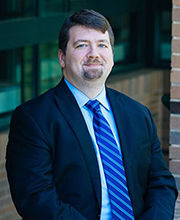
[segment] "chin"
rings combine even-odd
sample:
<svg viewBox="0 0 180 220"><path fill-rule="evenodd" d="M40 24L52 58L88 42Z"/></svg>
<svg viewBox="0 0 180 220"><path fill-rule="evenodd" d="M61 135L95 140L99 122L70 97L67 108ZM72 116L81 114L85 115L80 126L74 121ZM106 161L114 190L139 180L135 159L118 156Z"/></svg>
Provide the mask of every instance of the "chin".
<svg viewBox="0 0 180 220"><path fill-rule="evenodd" d="M92 71L93 70L85 72L84 73L84 78L91 80L93 80L101 78L103 76L103 72L101 71L96 71L98 70Z"/></svg>

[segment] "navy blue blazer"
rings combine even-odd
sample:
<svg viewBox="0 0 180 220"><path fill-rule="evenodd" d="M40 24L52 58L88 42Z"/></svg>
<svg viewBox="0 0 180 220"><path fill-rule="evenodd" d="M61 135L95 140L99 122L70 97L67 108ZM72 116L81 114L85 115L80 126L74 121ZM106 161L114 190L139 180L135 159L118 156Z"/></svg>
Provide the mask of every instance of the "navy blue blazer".
<svg viewBox="0 0 180 220"><path fill-rule="evenodd" d="M14 112L11 121L9 139L6 157L6 166L9 183L13 201L18 212L22 216L24 220L94 220L99 219L101 208L101 186L100 177L97 160L92 142L86 124L79 108L73 96L62 79L59 85L40 96L19 106ZM174 179L168 169L163 157L152 116L147 108L128 97L112 89L106 88L108 98L110 102L119 134L127 179L128 187L133 207L135 218L141 220L169 220L173 219L174 206L177 193Z"/></svg>

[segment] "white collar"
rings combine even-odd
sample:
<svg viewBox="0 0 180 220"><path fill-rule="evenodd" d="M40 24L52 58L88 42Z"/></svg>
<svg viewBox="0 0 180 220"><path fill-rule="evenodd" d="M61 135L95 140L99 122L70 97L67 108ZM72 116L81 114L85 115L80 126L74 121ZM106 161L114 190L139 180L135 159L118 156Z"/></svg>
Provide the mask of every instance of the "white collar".
<svg viewBox="0 0 180 220"><path fill-rule="evenodd" d="M80 108L81 108L90 100L88 96L86 95L64 78L64 80L66 84L74 96ZM108 99L107 100L105 85L102 90L93 100L98 100L101 105L109 111L110 109Z"/></svg>

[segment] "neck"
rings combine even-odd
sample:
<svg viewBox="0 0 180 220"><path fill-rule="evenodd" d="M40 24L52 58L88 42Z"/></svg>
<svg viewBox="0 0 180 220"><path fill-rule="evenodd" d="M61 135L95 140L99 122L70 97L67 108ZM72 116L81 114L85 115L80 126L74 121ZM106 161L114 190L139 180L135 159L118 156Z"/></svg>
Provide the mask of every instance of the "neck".
<svg viewBox="0 0 180 220"><path fill-rule="evenodd" d="M79 83L79 84L73 82L66 79L66 80L79 90L85 94L89 99L94 99L102 90L104 86L104 82L102 85L102 82L100 83L90 81L92 82L86 82L84 81L83 83Z"/></svg>
<svg viewBox="0 0 180 220"><path fill-rule="evenodd" d="M78 89L91 99L94 99L102 90L104 86L103 84L101 87L94 87L90 86L92 87L87 87L87 86L83 88L84 87L78 88Z"/></svg>

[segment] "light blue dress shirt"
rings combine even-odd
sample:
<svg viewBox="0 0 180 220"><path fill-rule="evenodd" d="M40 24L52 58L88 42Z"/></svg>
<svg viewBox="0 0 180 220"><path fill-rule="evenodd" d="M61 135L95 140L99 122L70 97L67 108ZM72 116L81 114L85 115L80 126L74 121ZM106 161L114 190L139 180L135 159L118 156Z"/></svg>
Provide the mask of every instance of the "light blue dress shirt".
<svg viewBox="0 0 180 220"><path fill-rule="evenodd" d="M102 197L101 211L101 215L100 220L111 220L111 207L109 198L108 193L108 191L104 174L103 168L99 151L94 132L93 125L93 114L85 105L90 99L85 94L75 87L65 79L64 80L68 87L74 96L85 120L89 132L93 143L96 154L99 167L101 181ZM119 150L121 150L120 147L119 141L118 134L115 122L109 102L107 98L106 93L105 86L103 89L94 99L97 99L100 103L100 107L104 117L105 117L109 124L111 128L118 146Z"/></svg>

